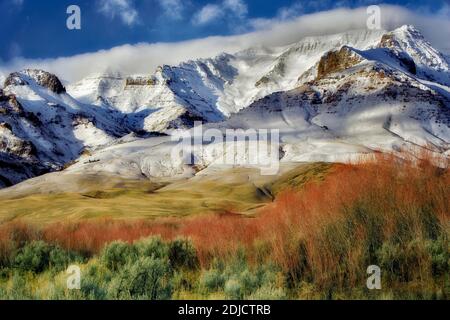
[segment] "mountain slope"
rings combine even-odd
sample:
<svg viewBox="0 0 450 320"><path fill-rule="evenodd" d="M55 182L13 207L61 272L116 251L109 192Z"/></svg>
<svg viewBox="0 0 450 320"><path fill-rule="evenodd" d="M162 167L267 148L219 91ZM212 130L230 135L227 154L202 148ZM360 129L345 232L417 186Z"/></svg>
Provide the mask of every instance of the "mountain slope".
<svg viewBox="0 0 450 320"><path fill-rule="evenodd" d="M301 161L346 161L374 151L387 151L416 148L423 145L434 152L444 154L448 153L450 138L450 102L446 94L448 87L436 84L425 79L426 75L417 71L421 65L421 55L408 56L406 52L391 49L383 45L383 36L379 36L363 50L344 45L333 49L316 58L311 67L296 77L294 89L270 94L238 112L222 123L210 124L208 128L217 128L224 132L228 128L257 129L280 129L281 149L280 156L282 162ZM161 142L154 146L147 140L136 142L143 147L136 148L126 144L118 146L126 163L133 163L134 174L141 173L151 179L176 175L184 176L187 170L183 164L170 158L170 151L174 144L168 137L166 142ZM118 172L112 151L105 150L95 155L100 161L95 164L77 164L69 170L80 172L87 170L91 172ZM213 166L218 157L214 145L206 144L202 150L193 150L193 155L203 167ZM439 68L431 66L442 79L446 76L446 65ZM261 48L251 52L256 56L261 54ZM400 31L409 32L410 27L403 27Z"/></svg>
<svg viewBox="0 0 450 320"><path fill-rule="evenodd" d="M199 162L194 166L185 165L181 159L173 159L172 150L178 144L169 137L179 129L190 129L197 120L209 124L205 127L217 129L224 133L228 129L278 129L280 133L280 158L282 162L313 161L346 161L374 151L387 151L425 147L437 153L448 155L450 139L450 108L449 65L446 57L433 48L413 26L404 26L391 32L357 30L336 35L306 38L297 43L281 48L253 48L234 54L223 54L214 58L191 61L175 66L161 66L153 75L125 76L118 74L94 75L64 88L56 77L41 71L29 70L13 74L6 80L0 103L4 110L0 117L0 129L2 133L2 160L9 163L0 173L4 185L12 184L46 171L57 170L70 161L76 160L65 172L69 174L106 174L135 179L168 179L191 176L207 167L219 165L218 143L204 143L203 148L193 148L191 156ZM234 154L234 158L245 164L245 156ZM158 136L141 135L141 132L160 132ZM245 134L237 143L245 147ZM250 141L250 148L256 147L258 141ZM86 147L89 151L79 156ZM12 168L19 163L20 170Z"/></svg>
<svg viewBox="0 0 450 320"><path fill-rule="evenodd" d="M345 44L350 44L357 48L364 49L376 43L381 39L383 31L374 31L356 30L333 36L309 37L289 46L274 48L254 48L233 54L222 54L214 58L189 61L174 67L165 65L160 67L153 75L138 75L126 77L116 74L94 75L68 87L68 93L83 102L121 111L130 115L130 128L151 131L162 131L173 126L174 121L187 113L189 117L208 122L222 120L226 117L246 107L254 101L276 91L292 89L296 86L298 76L313 65L324 52Z"/></svg>
<svg viewBox="0 0 450 320"><path fill-rule="evenodd" d="M25 70L10 75L5 81L5 87L0 92L0 110L1 140L0 149L2 162L1 179L3 185L10 185L43 172L59 169L68 162L79 157L80 153L87 148L94 148L111 142L118 137L126 133L120 126L115 115L80 103L67 94L64 87L56 76L40 70Z"/></svg>

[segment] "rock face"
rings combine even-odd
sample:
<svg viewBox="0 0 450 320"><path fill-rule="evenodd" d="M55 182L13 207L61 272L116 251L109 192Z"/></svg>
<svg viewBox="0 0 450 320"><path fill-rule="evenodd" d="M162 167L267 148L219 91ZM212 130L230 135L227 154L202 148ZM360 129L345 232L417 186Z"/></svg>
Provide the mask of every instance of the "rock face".
<svg viewBox="0 0 450 320"><path fill-rule="evenodd" d="M389 33L385 34L381 38L379 46L381 47L388 48L393 48L399 45L393 34Z"/></svg>
<svg viewBox="0 0 450 320"><path fill-rule="evenodd" d="M156 85L157 81L157 80L151 77L130 77L126 78L125 86L152 86Z"/></svg>
<svg viewBox="0 0 450 320"><path fill-rule="evenodd" d="M3 91L0 91L0 188L12 185L21 181L46 172L45 165L41 165L38 159L36 146L30 141L21 137L20 128L22 124L26 125L32 122L25 119L35 117L32 113L28 113L24 111L23 107L17 99L15 95L11 94L5 95Z"/></svg>
<svg viewBox="0 0 450 320"><path fill-rule="evenodd" d="M53 92L59 94L66 92L66 90L57 76L48 72L40 70L32 69L27 69L23 71L11 73L6 79L4 83L4 87L12 85L18 86L29 85L34 82L38 85L47 88Z"/></svg>
<svg viewBox="0 0 450 320"><path fill-rule="evenodd" d="M5 115L12 114L23 115L24 113L23 107L17 99L17 97L13 94L5 95L1 93L0 94L0 115Z"/></svg>
<svg viewBox="0 0 450 320"><path fill-rule="evenodd" d="M36 149L34 145L29 141L25 141L21 139L14 136L11 126L7 123L2 123L0 126L0 152L7 154L13 155L22 158L29 158L27 159L35 158L36 154Z"/></svg>
<svg viewBox="0 0 450 320"><path fill-rule="evenodd" d="M340 72L353 66L361 62L363 60L357 54L348 47L344 46L340 50L336 51L331 51L324 55L320 60L317 69L317 79L324 78L332 73Z"/></svg>

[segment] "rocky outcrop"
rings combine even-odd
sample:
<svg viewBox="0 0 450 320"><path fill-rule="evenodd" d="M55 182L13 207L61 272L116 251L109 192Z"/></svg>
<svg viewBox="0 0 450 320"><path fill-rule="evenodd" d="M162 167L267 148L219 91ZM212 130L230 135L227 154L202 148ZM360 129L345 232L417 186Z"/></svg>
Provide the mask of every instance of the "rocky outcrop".
<svg viewBox="0 0 450 320"><path fill-rule="evenodd" d="M0 131L3 130L7 130L12 131L12 128L10 124L5 122L0 122Z"/></svg>
<svg viewBox="0 0 450 320"><path fill-rule="evenodd" d="M266 84L270 82L270 81L269 77L265 76L262 77L262 78L255 83L255 87L259 87Z"/></svg>
<svg viewBox="0 0 450 320"><path fill-rule="evenodd" d="M125 86L153 86L157 83L156 79L149 77L129 77L126 79Z"/></svg>
<svg viewBox="0 0 450 320"><path fill-rule="evenodd" d="M0 123L0 152L22 158L29 159L35 158L37 153L34 145L30 141L26 141L15 136L13 132L10 124L6 123Z"/></svg>
<svg viewBox="0 0 450 320"><path fill-rule="evenodd" d="M47 88L53 92L60 94L66 92L66 90L57 76L48 72L40 70L30 69L23 70L25 71L11 73L6 79L4 83L4 87L12 85L18 86L29 85L33 82L43 87Z"/></svg>
<svg viewBox="0 0 450 320"><path fill-rule="evenodd" d="M362 60L360 56L358 55L348 47L344 46L340 50L336 51L330 51L323 56L320 60L317 69L317 79L322 79L333 73L339 72L349 68L361 62Z"/></svg>
<svg viewBox="0 0 450 320"><path fill-rule="evenodd" d="M17 99L15 95L11 94L10 95L6 95L0 94L0 115L5 114L3 115L12 114L23 115L24 113L23 107Z"/></svg>
<svg viewBox="0 0 450 320"><path fill-rule="evenodd" d="M22 86L29 85L29 83L25 80L24 80L19 72L14 72L10 74L9 75L5 80L4 83L4 87L13 86Z"/></svg>
<svg viewBox="0 0 450 320"><path fill-rule="evenodd" d="M379 47L386 48L390 48L399 47L399 45L393 34L389 33L383 35L380 41Z"/></svg>
<svg viewBox="0 0 450 320"><path fill-rule="evenodd" d="M205 122L204 118L191 112L187 111L182 114L176 119L175 119L168 124L168 129L186 128L190 128L193 127L195 122Z"/></svg>

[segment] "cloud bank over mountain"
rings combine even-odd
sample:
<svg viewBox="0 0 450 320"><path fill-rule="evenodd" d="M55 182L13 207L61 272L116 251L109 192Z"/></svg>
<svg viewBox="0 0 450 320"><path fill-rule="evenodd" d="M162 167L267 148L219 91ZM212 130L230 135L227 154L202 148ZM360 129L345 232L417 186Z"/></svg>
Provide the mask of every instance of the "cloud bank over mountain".
<svg viewBox="0 0 450 320"><path fill-rule="evenodd" d="M174 65L186 60L212 56L224 52L233 53L254 46L282 46L298 41L303 37L338 33L357 28L366 28L367 14L365 6L357 9L338 9L294 17L278 16L272 19L249 19L246 23L245 29L253 31L242 34L231 36L218 36L171 43L147 43L129 44L95 52L53 59L41 59L37 60L22 58L17 58L0 68L0 80L9 72L26 68L36 68L43 69L56 74L62 79L69 82L76 81L92 73L121 72L126 74L137 73L147 74L154 72L158 65L167 64ZM414 24L434 46L446 54L450 54L450 47L448 43L450 36L450 22L445 12L433 15L427 14L420 14L398 6L381 5L381 21L383 29L390 30L405 24Z"/></svg>

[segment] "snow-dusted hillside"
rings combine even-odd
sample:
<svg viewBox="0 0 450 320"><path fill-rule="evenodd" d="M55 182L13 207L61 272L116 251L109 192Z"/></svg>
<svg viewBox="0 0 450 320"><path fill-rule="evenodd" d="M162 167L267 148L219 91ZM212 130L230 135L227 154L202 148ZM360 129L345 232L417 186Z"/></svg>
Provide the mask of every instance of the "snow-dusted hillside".
<svg viewBox="0 0 450 320"><path fill-rule="evenodd" d="M388 151L422 146L448 156L450 147L450 67L446 57L433 48L413 26L404 26L391 32L358 30L335 35L307 38L286 47L270 48L257 47L233 54L222 54L213 58L186 62L176 66L161 66L154 74L134 75L109 74L93 75L64 89L56 77L39 71L25 71L6 78L4 91L0 97L0 124L2 163L9 163L0 170L3 184L15 183L48 170L57 169L69 161L77 160L61 174L111 174L123 177L155 179L191 175L218 162L217 145L209 143L200 150L193 150L192 157L198 160L198 166L187 166L172 157L174 143L169 136L142 137L141 131L171 134L173 129L191 128L196 120L208 123L207 127L224 131L229 128L280 129L280 158L282 162L309 161L345 161L376 150ZM90 150L79 159L79 153L86 149Z"/></svg>
<svg viewBox="0 0 450 320"><path fill-rule="evenodd" d="M115 74L94 75L68 86L67 90L74 97L83 102L114 109L127 114L139 114L145 120L136 121L136 116L132 115L130 125L133 129L144 129L150 131L162 131L172 126L172 122L183 115L183 111L188 112L190 117L206 121L218 121L246 107L254 101L276 91L287 90L294 88L300 75L312 66L323 53L346 44L361 49L365 49L378 43L383 35L382 31L357 30L337 35L305 38L301 41L287 47L267 48L253 48L234 54L223 54L213 58L186 62L174 67L165 65L159 68L154 74L127 76Z"/></svg>
<svg viewBox="0 0 450 320"><path fill-rule="evenodd" d="M5 81L5 87L0 92L0 142L1 180L3 185L10 185L47 171L61 168L67 163L77 158L87 148L93 148L106 144L127 133L120 125L120 119L115 112L107 112L92 106L82 104L68 95L57 77L41 70L25 70L10 75Z"/></svg>

